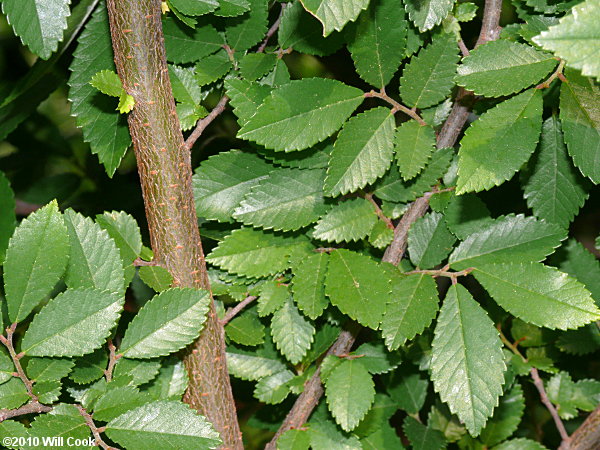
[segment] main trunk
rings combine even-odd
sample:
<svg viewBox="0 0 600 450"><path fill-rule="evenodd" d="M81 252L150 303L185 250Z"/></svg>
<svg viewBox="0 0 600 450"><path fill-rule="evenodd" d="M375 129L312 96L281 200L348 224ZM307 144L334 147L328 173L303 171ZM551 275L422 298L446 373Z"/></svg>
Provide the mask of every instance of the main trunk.
<svg viewBox="0 0 600 450"><path fill-rule="evenodd" d="M157 263L169 270L173 277L173 285L210 289L194 206L191 181L192 174L190 155L186 149L176 113L166 61L162 29L160 0L108 0L108 10L116 67L124 88L135 100L135 105L128 118L142 188L152 247ZM184 400L208 418L221 435L225 448L243 448L226 364L223 328L219 323L213 305L201 335L184 360L190 376L190 384Z"/></svg>

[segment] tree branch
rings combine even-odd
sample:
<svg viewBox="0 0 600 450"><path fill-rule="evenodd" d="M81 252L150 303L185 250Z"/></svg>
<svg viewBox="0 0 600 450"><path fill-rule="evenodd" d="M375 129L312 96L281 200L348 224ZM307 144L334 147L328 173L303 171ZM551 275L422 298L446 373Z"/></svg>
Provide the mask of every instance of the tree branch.
<svg viewBox="0 0 600 450"><path fill-rule="evenodd" d="M423 126L427 125L425 121L413 110L401 104L392 98L386 93L384 88L379 92L372 90L364 94L364 98L378 98L383 100L390 104L393 107L392 112L393 113L400 111L404 113L415 120L421 125Z"/></svg>
<svg viewBox="0 0 600 450"><path fill-rule="evenodd" d="M106 382L110 382L112 379L113 370L119 358L120 359L122 355L120 354L116 354L116 348L114 344L111 339L108 339L109 359L108 363L107 368L104 372Z"/></svg>
<svg viewBox="0 0 600 450"><path fill-rule="evenodd" d="M583 423L571 436L568 440L563 440L558 450L593 450L597 448L598 442L600 442L600 404L593 412L589 414L587 418Z"/></svg>
<svg viewBox="0 0 600 450"><path fill-rule="evenodd" d="M46 413L52 411L52 407L42 404L38 401L33 401L15 409L0 409L0 423L7 419L33 413Z"/></svg>
<svg viewBox="0 0 600 450"><path fill-rule="evenodd" d="M286 3L281 3L281 7L279 15L277 19L269 29L266 34L264 39L261 44L257 49L257 53L262 53L266 49L268 42L272 36L276 33L280 25L281 19L285 9L287 5Z"/></svg>
<svg viewBox="0 0 600 450"><path fill-rule="evenodd" d="M255 296L249 296L235 306L227 310L225 317L221 320L221 324L224 326L230 321L241 311L249 304L256 300L258 298Z"/></svg>
<svg viewBox="0 0 600 450"><path fill-rule="evenodd" d="M105 450L120 450L116 448L111 446L110 446L104 442L100 435L101 429L96 426L91 415L80 405L75 405L79 411L81 415L85 420L93 435L94 436L96 445L99 446Z"/></svg>
<svg viewBox="0 0 600 450"><path fill-rule="evenodd" d="M207 116L197 122L196 126L192 133L188 137L185 142L185 147L189 150L191 149L197 140L208 126L222 113L223 113L230 98L224 95L219 101L218 103L211 111Z"/></svg>

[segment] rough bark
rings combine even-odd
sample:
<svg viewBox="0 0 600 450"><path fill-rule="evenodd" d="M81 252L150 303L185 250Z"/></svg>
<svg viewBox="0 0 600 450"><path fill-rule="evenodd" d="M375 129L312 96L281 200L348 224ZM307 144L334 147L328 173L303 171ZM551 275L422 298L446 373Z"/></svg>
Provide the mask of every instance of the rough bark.
<svg viewBox="0 0 600 450"><path fill-rule="evenodd" d="M127 118L134 146L149 228L151 243L156 262L169 270L176 286L210 289L194 206L191 179L192 175L190 154L185 145L176 113L166 61L161 19L160 0L108 0L109 18L117 71L125 89L135 100L134 108ZM224 448L243 448L226 363L223 327L219 324L212 304L204 330L184 359L190 376L190 384L184 400L208 418L221 435Z"/></svg>

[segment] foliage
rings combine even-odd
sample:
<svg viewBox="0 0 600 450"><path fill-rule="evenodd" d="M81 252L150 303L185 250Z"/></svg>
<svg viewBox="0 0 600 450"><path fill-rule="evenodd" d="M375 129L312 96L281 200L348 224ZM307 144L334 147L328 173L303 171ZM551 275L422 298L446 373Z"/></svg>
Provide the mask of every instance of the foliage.
<svg viewBox="0 0 600 450"><path fill-rule="evenodd" d="M35 440L49 435L85 439L95 432L106 444L128 448L217 448L222 440L210 421L182 402L190 378L177 354L200 336L209 314L219 314L227 345L227 362L247 448L262 448L279 428L293 403L312 395L317 408L298 425L279 434L270 448L477 449L557 448L561 441L539 395L542 389L571 434L600 403L600 381L593 362L600 350L600 266L595 255L600 239L591 224L600 176L600 67L598 63L599 0L572 1L514 0L503 5L503 31L480 29L480 10L487 21L491 3L436 0L173 0L162 2L164 41L175 107L172 113L183 131L209 128L191 153L193 193L212 290L182 288L151 251L156 224L145 225L127 118L136 112L133 87L124 85L116 73L105 1L85 0L3 0L0 34L12 50L0 53L0 67L15 59L15 74L2 76L0 87L0 178L0 323L5 329L0 348L0 436ZM30 448L17 439L10 448Z"/></svg>

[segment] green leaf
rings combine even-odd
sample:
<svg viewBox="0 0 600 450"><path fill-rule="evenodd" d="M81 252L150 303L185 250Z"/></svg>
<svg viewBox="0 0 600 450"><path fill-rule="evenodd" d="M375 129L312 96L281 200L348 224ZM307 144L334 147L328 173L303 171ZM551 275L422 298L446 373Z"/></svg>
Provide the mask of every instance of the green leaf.
<svg viewBox="0 0 600 450"><path fill-rule="evenodd" d="M369 4L369 0L300 0L305 9L318 19L323 24L323 36L326 37L334 30L340 31L350 21L355 21L362 10L366 9Z"/></svg>
<svg viewBox="0 0 600 450"><path fill-rule="evenodd" d="M174 97L177 101L194 105L199 104L202 99L202 93L193 68L183 67L175 65L169 65L168 68Z"/></svg>
<svg viewBox="0 0 600 450"><path fill-rule="evenodd" d="M554 329L574 329L591 322L600 319L600 310L596 307L590 294L581 283L554 268L533 262L528 263L490 264L482 268L478 268L472 273L500 306L515 316L525 321L536 325Z"/></svg>
<svg viewBox="0 0 600 450"><path fill-rule="evenodd" d="M233 217L244 224L270 229L287 231L299 229L316 221L327 209L323 195L323 183L326 173L320 169L305 170L282 168L273 170L268 177L261 179L244 198L234 212Z"/></svg>
<svg viewBox="0 0 600 450"><path fill-rule="evenodd" d="M280 151L291 151L305 149L325 139L336 131L363 100L363 93L359 89L348 86L338 81L324 78L307 78L296 80L274 89L257 111L243 126L238 133L239 138L253 141L270 148Z"/></svg>
<svg viewBox="0 0 600 450"><path fill-rule="evenodd" d="M322 419L316 420L314 414L310 421L308 430L310 437L311 448L316 449L347 450L358 450L362 449L360 442L357 437L352 435L348 436L346 433L342 433L333 421Z"/></svg>
<svg viewBox="0 0 600 450"><path fill-rule="evenodd" d="M71 253L65 281L69 288L93 288L113 292L124 296L124 279L123 264L115 242L110 238L108 233L90 219L69 209L64 215L69 235Z"/></svg>
<svg viewBox="0 0 600 450"><path fill-rule="evenodd" d="M156 378L151 383L147 389L144 389L144 392L148 392L152 397L158 400L177 400L181 399L187 388L188 384L188 375L183 363L175 357L171 357L162 366Z"/></svg>
<svg viewBox="0 0 600 450"><path fill-rule="evenodd" d="M271 275L284 271L290 266L289 262L290 256L296 252L309 248L309 243L305 238L288 236L246 228L242 228L234 231L223 240L207 257L207 261L221 268L233 273L249 277L259 277Z"/></svg>
<svg viewBox="0 0 600 450"><path fill-rule="evenodd" d="M322 35L322 25L317 19L305 10L300 2L293 2L288 4L283 13L278 31L278 40L279 44L282 49L292 48L297 51L311 55L322 56L326 56L338 50L344 43L344 33L334 32L325 38Z"/></svg>
<svg viewBox="0 0 600 450"><path fill-rule="evenodd" d="M131 112L135 104L135 102L134 98L130 95L123 91L120 96L118 105L116 109L122 114L125 114Z"/></svg>
<svg viewBox="0 0 600 450"><path fill-rule="evenodd" d="M132 386L118 386L109 390L98 398L94 405L94 419L102 421L109 421L128 411L136 408L153 400L147 393L140 393L138 389Z"/></svg>
<svg viewBox="0 0 600 450"><path fill-rule="evenodd" d="M310 347L314 339L315 329L310 322L305 319L300 313L292 301L288 299L281 309L276 311L273 315L271 323L271 332L274 342L281 353L293 364L300 362Z"/></svg>
<svg viewBox="0 0 600 450"><path fill-rule="evenodd" d="M390 297L390 279L386 271L369 257L344 249L340 249L331 253L326 279L325 290L333 305L337 306L342 312L363 325L373 329L377 329L382 319L385 305Z"/></svg>
<svg viewBox="0 0 600 450"><path fill-rule="evenodd" d="M270 87L246 80L234 79L229 79L224 82L227 95L230 99L230 104L233 106L235 115L238 117L238 123L243 126L251 117L255 115L258 108L271 91Z"/></svg>
<svg viewBox="0 0 600 450"><path fill-rule="evenodd" d="M523 438L518 438L510 440L504 442L499 445L494 447L493 450L545 450L547 448L537 442L529 439Z"/></svg>
<svg viewBox="0 0 600 450"><path fill-rule="evenodd" d="M173 281L173 277L167 269L161 266L143 266L139 268L139 277L144 283L156 292L161 292L168 289L171 285Z"/></svg>
<svg viewBox="0 0 600 450"><path fill-rule="evenodd" d="M102 345L110 333L122 311L124 300L112 293L95 289L69 289L50 300L46 306L36 315L24 336L22 343L22 351L30 356L57 356L67 357L80 356L93 351Z"/></svg>
<svg viewBox="0 0 600 450"><path fill-rule="evenodd" d="M294 374L289 370L285 370L263 378L261 378L255 387L254 393L254 397L263 402L269 404L276 404L280 403L289 395L290 391L289 382L294 378Z"/></svg>
<svg viewBox="0 0 600 450"><path fill-rule="evenodd" d="M35 380L36 382L45 381L56 381L60 380L69 374L75 364L74 360L53 358L31 358L27 363L26 371L27 375L31 380Z"/></svg>
<svg viewBox="0 0 600 450"><path fill-rule="evenodd" d="M442 214L434 212L431 212L416 221L409 230L408 239L408 249L410 256L411 262L417 267L425 269L434 267L445 259L451 250L456 240L448 229Z"/></svg>
<svg viewBox="0 0 600 450"><path fill-rule="evenodd" d="M596 259L595 255L591 253L580 243L572 238L564 248L566 256L560 265L561 270L578 279L591 293L597 304L600 306L600 262Z"/></svg>
<svg viewBox="0 0 600 450"><path fill-rule="evenodd" d="M453 0L425 0L421 1L417 0L404 0L405 7L413 23L419 28L420 32L424 32L433 28L441 23L444 18L452 11L455 1Z"/></svg>
<svg viewBox="0 0 600 450"><path fill-rule="evenodd" d="M387 304L386 309L381 326L382 334L388 349L395 350L424 330L432 322L439 308L436 284L432 277L424 274L416 274L407 276L397 276L392 278L392 292L391 297Z"/></svg>
<svg viewBox="0 0 600 450"><path fill-rule="evenodd" d="M528 45L504 40L499 40L486 43L476 48L466 57L458 68L456 79L457 84L473 91L477 94L492 97L498 97L508 95L522 90L541 80L555 68L558 62L555 58Z"/></svg>
<svg viewBox="0 0 600 450"><path fill-rule="evenodd" d="M478 435L497 404L501 393L506 368L502 351L502 345L493 322L465 288L460 285L452 285L446 297L438 318L432 345L431 377L435 390L439 393L441 398L466 426L472 435Z"/></svg>
<svg viewBox="0 0 600 450"><path fill-rule="evenodd" d="M307 450L310 445L310 437L307 430L294 429L290 429L281 435L277 440L277 450Z"/></svg>
<svg viewBox="0 0 600 450"><path fill-rule="evenodd" d="M299 308L305 315L314 320L321 315L329 303L325 295L325 281L329 259L329 255L325 253L316 254L308 256L297 262L292 266L292 271L294 275L292 288L294 300Z"/></svg>
<svg viewBox="0 0 600 450"><path fill-rule="evenodd" d="M186 15L193 16L198 16L202 15L207 14L213 11L219 6L219 2L216 0L169 0L170 2L177 10Z"/></svg>
<svg viewBox="0 0 600 450"><path fill-rule="evenodd" d="M574 70L565 71L568 81L561 84L560 103L560 116L565 142L575 165L579 168L582 174L590 178L595 183L600 183L600 166L596 163L600 157L600 114L596 106L600 100L600 88L591 79L583 77Z"/></svg>
<svg viewBox="0 0 600 450"><path fill-rule="evenodd" d="M121 82L118 76L114 71L110 70L101 70L94 75L91 80L90 84L104 94L115 97L120 97L124 90L122 86Z"/></svg>
<svg viewBox="0 0 600 450"><path fill-rule="evenodd" d="M26 217L15 231L9 242L4 267L4 279L6 300L10 322L20 322L26 318L45 296L49 294L64 273L69 255L69 247L67 231L56 201L54 201Z"/></svg>
<svg viewBox="0 0 600 450"><path fill-rule="evenodd" d="M223 77L232 69L233 65L231 60L226 51L222 49L214 54L207 56L201 58L195 66L196 82L201 86L207 85L216 81Z"/></svg>
<svg viewBox="0 0 600 450"><path fill-rule="evenodd" d="M372 374L380 374L387 373L395 369L400 363L400 356L397 352L389 353L381 342L375 343L365 343L359 346L352 354L358 356L357 360Z"/></svg>
<svg viewBox="0 0 600 450"><path fill-rule="evenodd" d="M97 154L101 164L103 164L108 175L112 177L131 142L130 136L125 117L115 112L115 101L99 93L89 82L95 74L102 70L108 70L115 71L108 19L105 6L100 3L78 40L78 45L73 54L73 61L70 66L71 75L68 82L69 88L69 98L72 102L71 111L76 118L78 126L82 128L84 141L89 142L93 154Z"/></svg>
<svg viewBox="0 0 600 450"><path fill-rule="evenodd" d="M221 442L219 435L204 417L196 414L189 406L179 402L169 401L157 401L140 406L121 415L110 421L106 426L106 435L112 440L130 450L145 450L149 448L216 448Z"/></svg>
<svg viewBox="0 0 600 450"><path fill-rule="evenodd" d="M161 365L160 361L152 360L137 360L124 358L120 358L115 368L113 376L113 381L119 381L123 384L138 386L147 383L155 378L159 372Z"/></svg>
<svg viewBox="0 0 600 450"><path fill-rule="evenodd" d="M569 66L581 70L583 75L600 78L600 62L597 54L600 35L597 25L600 18L600 2L596 0L588 0L575 6L569 14L561 18L559 24L550 27L547 31L543 31L533 38L534 42L551 51L561 58L566 60Z"/></svg>
<svg viewBox="0 0 600 450"><path fill-rule="evenodd" d="M532 170L532 174L524 186L524 197L536 216L566 228L583 205L588 196L587 190L588 184L575 169L568 156L564 142L560 123L556 116L552 116L543 123L539 152Z"/></svg>
<svg viewBox="0 0 600 450"><path fill-rule="evenodd" d="M129 358L150 358L167 355L180 349L194 340L199 334L205 321L210 302L210 295L207 291L191 289L180 289L176 288L164 291L145 304L131 322L125 333L119 349L120 353Z"/></svg>
<svg viewBox="0 0 600 450"><path fill-rule="evenodd" d="M391 379L386 385L386 390L394 401L397 407L410 414L418 414L424 404L427 394L429 382L425 379L421 378L418 373L412 373L404 371L395 371Z"/></svg>
<svg viewBox="0 0 600 450"><path fill-rule="evenodd" d="M204 161L196 170L192 180L197 213L199 217L226 222L231 220L234 211L246 194L269 174L274 168L255 155L237 150L233 150L210 157Z"/></svg>
<svg viewBox="0 0 600 450"><path fill-rule="evenodd" d="M75 360L75 366L69 374L69 379L78 384L87 384L97 380L103 376L108 363L108 356L104 349L99 349L94 352L83 357Z"/></svg>
<svg viewBox="0 0 600 450"><path fill-rule="evenodd" d="M27 443L36 443L36 438L43 443L43 439L49 437L56 438L64 444L56 448L68 449L69 445L63 445L70 441L74 444L76 439L83 441L90 438L90 430L86 423L85 419L73 405L60 404L49 413L38 415L32 423L28 431L28 438L24 441ZM30 450L39 449L41 445L32 445L19 448ZM49 447L54 445L50 444Z"/></svg>
<svg viewBox="0 0 600 450"><path fill-rule="evenodd" d="M353 430L353 434L360 436L368 436L389 423L389 419L395 414L398 408L394 401L389 396L380 393L376 393L374 402L371 408L357 427ZM401 447L393 447L397 449Z"/></svg>
<svg viewBox="0 0 600 450"><path fill-rule="evenodd" d="M436 399L436 403L433 406L428 415L428 425L433 429L441 431L447 441L452 442L458 441L461 437L467 433L466 428L461 424L456 416L450 413L447 405L443 404L440 400Z"/></svg>
<svg viewBox="0 0 600 450"><path fill-rule="evenodd" d="M378 429L369 435L361 439L360 442L364 450L378 450L384 448L392 448L398 450L404 449L401 439L397 434L396 430L387 422L384 422Z"/></svg>
<svg viewBox="0 0 600 450"><path fill-rule="evenodd" d="M314 238L331 242L357 241L367 236L377 221L378 219L372 204L368 200L361 198L355 198L337 204L326 214L319 220L314 229L313 234Z"/></svg>
<svg viewBox="0 0 600 450"><path fill-rule="evenodd" d="M453 195L443 211L447 225L450 231L460 239L464 240L470 235L476 233L485 228L487 228L494 223L494 219L491 218L491 214L485 203L473 193L459 196Z"/></svg>
<svg viewBox="0 0 600 450"><path fill-rule="evenodd" d="M130 215L122 211L114 211L110 212L105 212L101 215L96 215L96 221L102 229L106 230L117 246L119 250L122 262L124 267L130 266L136 258L140 255L142 248L142 240L140 230L136 220Z"/></svg>
<svg viewBox="0 0 600 450"><path fill-rule="evenodd" d="M353 35L348 45L357 71L362 78L373 86L381 88L388 84L399 67L403 57L406 41L407 24L400 0L372 0L369 9L358 17L356 26L353 31Z"/></svg>
<svg viewBox="0 0 600 450"><path fill-rule="evenodd" d="M404 421L403 425L403 429L414 450L440 450L446 446L446 442L444 436L441 432L419 422L411 416L407 416Z"/></svg>
<svg viewBox="0 0 600 450"><path fill-rule="evenodd" d="M542 95L540 90L530 89L510 99L506 100L485 112L479 119L468 128L462 140L459 155L457 190L457 194L487 190L504 182L511 178L529 158L535 149L539 138L542 121Z"/></svg>
<svg viewBox="0 0 600 450"><path fill-rule="evenodd" d="M67 27L67 18L70 14L69 0L3 0L2 5L2 10L16 35L20 37L23 44L28 46L31 51L43 59L48 59L53 52L57 49L58 43L62 40L64 31Z"/></svg>
<svg viewBox="0 0 600 450"><path fill-rule="evenodd" d="M375 394L374 383L371 376L364 366L356 359L345 360L335 367L325 382L325 393L328 406L333 416L342 429L346 431L350 431L354 429L367 413L371 406L375 398Z"/></svg>
<svg viewBox="0 0 600 450"><path fill-rule="evenodd" d="M287 286L281 284L280 281L274 280L265 282L262 287L260 293L257 310L260 317L264 317L269 315L281 308L289 298L290 294Z"/></svg>
<svg viewBox="0 0 600 450"><path fill-rule="evenodd" d="M4 173L0 170L0 264L3 264L10 237L11 237L15 229L16 224L15 203L14 194L11 188L10 183Z"/></svg>
<svg viewBox="0 0 600 450"><path fill-rule="evenodd" d="M534 218L517 215L497 219L492 223L481 230L470 235L456 248L450 256L449 261L453 268L460 270L470 267L477 267L491 263L512 262L516 260L524 262L529 261L541 261L555 249L565 237L566 232L557 226Z"/></svg>
<svg viewBox="0 0 600 450"><path fill-rule="evenodd" d="M0 384L2 384L9 380L13 378L13 374L15 369L12 359L4 348L0 352Z"/></svg>
<svg viewBox="0 0 600 450"><path fill-rule="evenodd" d="M394 230L388 227L387 223L381 220L378 220L370 231L368 240L370 244L379 249L385 249L392 242L394 235Z"/></svg>
<svg viewBox="0 0 600 450"><path fill-rule="evenodd" d="M417 56L413 56L410 62L405 66L400 83L400 95L404 102L413 107L424 108L435 105L446 98L454 85L454 78L459 58L456 37L452 34L447 34L439 37L426 47L421 50Z"/></svg>
<svg viewBox="0 0 600 450"><path fill-rule="evenodd" d="M556 342L557 347L563 352L576 355L584 355L592 353L600 349L600 331L596 324L589 324L574 330L565 332L560 335Z"/></svg>
<svg viewBox="0 0 600 450"><path fill-rule="evenodd" d="M390 165L393 156L394 118L390 110L384 107L377 107L353 117L345 124L336 141L331 156L324 189L327 196L334 196L355 191L373 182L385 174Z"/></svg>
<svg viewBox="0 0 600 450"><path fill-rule="evenodd" d="M284 371L287 367L279 360L258 356L227 352L227 365L231 375L244 380L253 381Z"/></svg>
<svg viewBox="0 0 600 450"><path fill-rule="evenodd" d="M240 54L249 49L262 40L268 28L268 5L266 0L249 0L250 5L249 12L237 18L228 20L225 32L227 42L231 48Z"/></svg>
<svg viewBox="0 0 600 450"><path fill-rule="evenodd" d="M379 199L395 202L408 202L414 200L430 189L444 174L447 170L453 156L453 149L445 148L437 151L433 154L429 163L419 176L409 182L403 182L398 171L394 170L390 171L381 181L376 189L375 194Z"/></svg>
<svg viewBox="0 0 600 450"><path fill-rule="evenodd" d="M277 58L275 54L256 53L247 53L241 60L239 64L240 73L244 79L254 81L264 76L274 68L277 61Z"/></svg>
<svg viewBox="0 0 600 450"><path fill-rule="evenodd" d="M406 181L413 178L420 173L427 163L435 149L436 141L436 137L434 129L429 126L422 126L414 120L409 120L398 127L396 131L395 142L396 157L402 178Z"/></svg>
<svg viewBox="0 0 600 450"><path fill-rule="evenodd" d="M221 50L224 43L223 38L212 25L208 24L191 29L180 25L177 21L168 17L163 20L163 30L165 41L165 45L168 61L178 64L198 61L202 58Z"/></svg>
<svg viewBox="0 0 600 450"><path fill-rule="evenodd" d="M250 9L250 2L247 0L218 0L219 4L219 8L215 11L214 10L214 15L218 16L227 17L233 17L238 16L244 13Z"/></svg>
<svg viewBox="0 0 600 450"><path fill-rule="evenodd" d="M232 341L238 344L249 346L254 346L262 344L264 342L265 332L265 328L258 318L256 312L246 311L246 312L230 321L225 328L226 336Z"/></svg>
<svg viewBox="0 0 600 450"><path fill-rule="evenodd" d="M176 110L180 123L180 127L182 131L186 131L192 129L196 124L198 120L208 115L208 111L201 105L196 105L185 103L180 103L176 105Z"/></svg>
<svg viewBox="0 0 600 450"><path fill-rule="evenodd" d="M494 413L480 434L479 438L486 446L490 447L503 441L509 437L516 431L518 426L521 421L525 407L525 399L520 384L516 383L513 387L500 398L499 404Z"/></svg>
<svg viewBox="0 0 600 450"><path fill-rule="evenodd" d="M30 398L26 388L22 381L18 377L14 377L7 382L0 384L0 408L5 409L15 409L27 402Z"/></svg>

